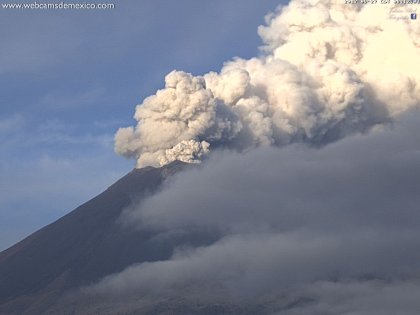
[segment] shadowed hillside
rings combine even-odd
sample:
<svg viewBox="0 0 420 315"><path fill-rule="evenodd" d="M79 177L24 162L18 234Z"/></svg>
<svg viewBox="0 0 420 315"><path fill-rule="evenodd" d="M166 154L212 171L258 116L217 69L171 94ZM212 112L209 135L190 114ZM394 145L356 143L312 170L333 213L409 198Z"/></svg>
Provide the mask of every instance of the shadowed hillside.
<svg viewBox="0 0 420 315"><path fill-rule="evenodd" d="M15 245L0 253L0 314L36 314L46 312L57 300L65 292L97 281L106 275L120 271L133 263L166 259L171 256L176 245L182 243L191 244L190 240L198 243L209 241L204 237L188 235L163 239L157 238L150 232L139 231L121 227L117 220L122 212L132 201L136 201L156 191L167 177L186 167L185 163L175 162L161 168L148 167L133 170L99 195L53 223L41 229Z"/></svg>

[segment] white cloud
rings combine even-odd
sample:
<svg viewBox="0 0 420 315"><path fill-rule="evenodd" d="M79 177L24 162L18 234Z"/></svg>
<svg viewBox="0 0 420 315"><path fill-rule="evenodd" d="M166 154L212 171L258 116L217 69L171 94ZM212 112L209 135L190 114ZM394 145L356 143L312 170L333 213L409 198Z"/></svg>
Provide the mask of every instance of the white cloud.
<svg viewBox="0 0 420 315"><path fill-rule="evenodd" d="M210 150L220 147L247 150L258 146L281 145L298 142L314 144L323 144L339 139L356 132L364 132L376 125L386 123L407 110L420 107L420 76L419 72L420 34L418 23L413 23L409 20L392 20L388 14L395 4L376 6L348 5L328 0L314 1L294 0L266 18L267 25L259 27L259 33L264 43L262 55L248 60L239 58L226 62L219 73L212 72L196 77L181 71L171 72L165 79L165 87L136 107L135 118L138 122L136 127L121 128L115 137L115 148L117 153L136 159L138 167L163 165L177 159L176 154L167 159L164 154L185 140L195 143L207 142ZM189 153L176 150L185 161ZM398 50L391 54L379 52L393 50L398 45Z"/></svg>

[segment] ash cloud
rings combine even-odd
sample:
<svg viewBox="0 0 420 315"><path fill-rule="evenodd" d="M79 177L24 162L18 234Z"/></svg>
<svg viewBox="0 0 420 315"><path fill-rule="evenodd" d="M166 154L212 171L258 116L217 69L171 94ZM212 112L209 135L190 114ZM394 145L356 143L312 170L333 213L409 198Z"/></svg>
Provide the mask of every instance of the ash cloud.
<svg viewBox="0 0 420 315"><path fill-rule="evenodd" d="M218 235L218 240L207 246L178 248L171 259L134 265L119 273L107 277L86 291L94 294L125 298L131 296L161 299L188 299L191 304L199 301L213 305L220 303L246 305L253 304L265 306L264 314L381 314L416 314L420 308L416 292L420 292L418 261L420 260L420 197L418 193L420 186L420 114L411 112L391 128L379 127L364 135L354 135L320 149L297 145L281 148L260 148L247 153L219 152L200 166L179 175L165 186L162 191L127 211L121 219L133 228L152 231L158 235L173 233L187 233L191 230L209 230Z"/></svg>
<svg viewBox="0 0 420 315"><path fill-rule="evenodd" d="M198 77L181 71L173 71L165 77L165 87L146 99L136 108L135 117L138 123L135 127L120 128L115 136L115 152L137 161L137 167L164 165L173 161L197 162L216 148L226 148L244 151L261 146L281 146L292 143L325 144L342 138L356 132L364 132L376 125L386 123L408 110L419 107L420 97L420 25L409 20L389 20L389 12L396 5L348 5L326 0L292 0L288 5L279 7L276 12L266 16L266 25L258 28L263 44L260 56L247 60L239 58L226 62L220 72L211 72Z"/></svg>
<svg viewBox="0 0 420 315"><path fill-rule="evenodd" d="M177 70L165 77L165 87L136 107L137 126L120 129L114 138L117 153L136 159L137 167L164 165L176 160L194 163L213 152L205 163L175 177L157 194L128 209L121 219L128 227L154 232L159 237L198 230L213 233L215 242L202 247L185 246L177 248L170 259L131 266L120 273L109 276L85 290L94 295L125 299L130 296L162 300L186 300L192 305L198 301L212 305L262 306L264 310L247 312L265 314L417 314L420 307L416 293L420 291L418 262L420 242L420 154L420 115L416 111L420 104L420 25L407 20L393 20L387 15L394 5L367 6L342 4L324 0L312 1L294 0L266 17L266 24L258 29L264 44L260 56L247 60L239 58L226 62L221 71L195 76Z"/></svg>

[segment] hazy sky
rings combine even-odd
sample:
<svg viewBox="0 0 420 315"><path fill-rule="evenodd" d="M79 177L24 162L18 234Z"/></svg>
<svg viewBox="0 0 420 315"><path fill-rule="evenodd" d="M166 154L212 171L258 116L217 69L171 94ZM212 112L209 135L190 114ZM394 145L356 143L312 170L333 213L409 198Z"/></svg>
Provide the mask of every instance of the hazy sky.
<svg viewBox="0 0 420 315"><path fill-rule="evenodd" d="M113 135L118 127L133 124L134 106L163 86L164 75L175 69L200 74L221 68L223 62L237 56L248 58L257 54L260 43L256 28L265 21L263 16L279 4L279 0L264 0L199 1L191 0L167 1L115 1L116 9L107 11L55 11L35 10L17 11L0 9L0 146L0 250L4 249L40 227L53 221L100 192L135 166L132 162L116 156L113 151Z"/></svg>

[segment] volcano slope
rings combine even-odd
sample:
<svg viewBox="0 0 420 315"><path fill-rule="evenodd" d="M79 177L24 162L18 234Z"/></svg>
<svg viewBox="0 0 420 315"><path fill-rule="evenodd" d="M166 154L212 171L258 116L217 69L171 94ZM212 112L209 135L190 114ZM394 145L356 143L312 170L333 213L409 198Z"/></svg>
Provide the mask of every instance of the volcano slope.
<svg viewBox="0 0 420 315"><path fill-rule="evenodd" d="M39 230L15 245L0 253L0 314L41 314L48 313L50 308L57 307L57 302L65 293L93 283L107 275L118 272L135 263L168 259L173 254L174 248L180 244L195 246L212 242L210 236L197 232L192 235L171 236L170 238L156 238L152 232L123 228L118 219L123 211L133 202L141 202L142 198L154 193L168 178L186 168L186 163L177 161L160 168L147 167L140 169L135 169L119 180L105 191L55 222ZM57 313L65 312L59 307Z"/></svg>

